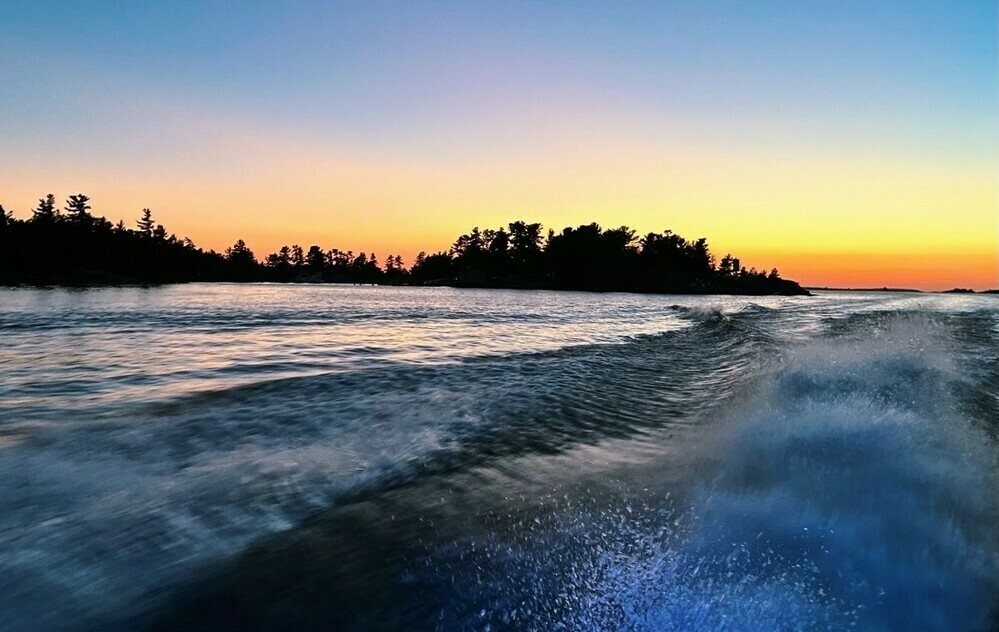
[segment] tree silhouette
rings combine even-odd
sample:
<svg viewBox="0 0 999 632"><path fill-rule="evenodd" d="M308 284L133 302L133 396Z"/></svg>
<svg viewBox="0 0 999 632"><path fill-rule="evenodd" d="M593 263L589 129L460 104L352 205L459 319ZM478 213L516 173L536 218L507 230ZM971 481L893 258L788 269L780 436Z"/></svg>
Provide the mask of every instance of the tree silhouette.
<svg viewBox="0 0 999 632"><path fill-rule="evenodd" d="M730 254L726 254L721 260L719 264L718 271L722 274L728 276L735 274L735 260Z"/></svg>
<svg viewBox="0 0 999 632"><path fill-rule="evenodd" d="M478 227L474 227L470 233L459 236L451 247L451 254L460 259L477 260L478 256L484 249L484 243L483 236Z"/></svg>
<svg viewBox="0 0 999 632"><path fill-rule="evenodd" d="M389 284L401 284L405 282L407 272L403 263L401 256L397 255L389 255L384 266L382 281Z"/></svg>
<svg viewBox="0 0 999 632"><path fill-rule="evenodd" d="M231 261L242 260L254 260L253 253L242 239L238 239L234 244L234 245L226 250L226 258Z"/></svg>
<svg viewBox="0 0 999 632"><path fill-rule="evenodd" d="M56 205L55 196L51 193L39 199L39 204L33 212L33 221L40 224L51 224L59 219L59 214Z"/></svg>
<svg viewBox="0 0 999 632"><path fill-rule="evenodd" d="M487 229L484 233L487 250L494 256L503 254L508 252L510 244L509 234L501 226L498 230Z"/></svg>
<svg viewBox="0 0 999 632"><path fill-rule="evenodd" d="M536 269L542 258L541 243L542 239L541 235L542 225L538 223L528 223L521 221L517 221L508 224L510 253L512 257L512 263L515 273L520 274L530 273Z"/></svg>
<svg viewBox="0 0 999 632"><path fill-rule="evenodd" d="M454 260L449 252L440 252L429 255L421 252L410 271L410 277L412 281L418 284L446 285L454 282Z"/></svg>
<svg viewBox="0 0 999 632"><path fill-rule="evenodd" d="M137 222L139 232L147 237L152 237L153 231L155 224L154 220L152 218L151 211L148 207L142 210L142 216Z"/></svg>
<svg viewBox="0 0 999 632"><path fill-rule="evenodd" d="M317 245L312 245L307 253L305 257L307 266L313 274L322 275L325 267L325 256L323 250Z"/></svg>
<svg viewBox="0 0 999 632"><path fill-rule="evenodd" d="M238 239L233 246L226 249L225 256L231 267L234 275L233 280L246 281L255 279L257 267L257 263L253 253L242 239Z"/></svg>
<svg viewBox="0 0 999 632"><path fill-rule="evenodd" d="M69 196L65 209L68 219L77 224L88 224L91 219L89 212L92 208L89 204L90 199L87 195L81 194L78 194Z"/></svg>

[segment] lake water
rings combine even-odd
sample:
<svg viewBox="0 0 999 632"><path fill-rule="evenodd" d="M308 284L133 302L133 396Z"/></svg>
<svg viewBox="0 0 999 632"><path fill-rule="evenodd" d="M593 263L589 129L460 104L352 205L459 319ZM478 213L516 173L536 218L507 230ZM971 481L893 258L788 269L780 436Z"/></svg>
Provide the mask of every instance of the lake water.
<svg viewBox="0 0 999 632"><path fill-rule="evenodd" d="M0 289L0 629L336 627L427 629L985 629L995 624L999 590L999 296L821 292L815 297L704 297L339 286L194 284L156 288Z"/></svg>

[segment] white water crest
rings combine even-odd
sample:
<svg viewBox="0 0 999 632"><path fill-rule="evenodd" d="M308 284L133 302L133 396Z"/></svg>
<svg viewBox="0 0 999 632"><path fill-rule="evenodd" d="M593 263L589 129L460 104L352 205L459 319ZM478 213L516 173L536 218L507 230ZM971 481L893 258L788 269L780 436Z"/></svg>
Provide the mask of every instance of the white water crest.
<svg viewBox="0 0 999 632"><path fill-rule="evenodd" d="M588 574L602 580L566 589L577 600L566 622L573 629L813 630L818 629L909 630L985 630L994 627L999 586L999 517L996 446L986 432L962 415L948 391L948 384L961 379L946 354L949 342L932 320L901 317L871 336L849 336L809 345L791 356L773 384L731 421L719 461L720 471L694 504L692 525L682 533L671 533L637 555L621 555L618 537L605 544ZM628 530L621 538L641 539L645 534Z"/></svg>

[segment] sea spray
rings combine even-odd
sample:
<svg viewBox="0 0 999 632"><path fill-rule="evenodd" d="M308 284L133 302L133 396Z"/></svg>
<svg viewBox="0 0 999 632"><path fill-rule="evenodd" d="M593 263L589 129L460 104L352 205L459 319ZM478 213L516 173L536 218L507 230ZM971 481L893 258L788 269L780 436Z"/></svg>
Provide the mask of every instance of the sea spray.
<svg viewBox="0 0 999 632"><path fill-rule="evenodd" d="M933 324L903 318L862 345L857 337L824 344L799 355L808 359L787 367L756 414L736 422L718 474L695 512L696 524L680 546L682 552L634 560L590 599L613 599L622 605L624 626L648 629L817 629L849 626L864 629L976 630L988 628L999 591L998 513L996 503L996 446L949 403L948 384L955 379L952 364L938 355L947 342L932 338ZM591 604L584 604L572 619L580 627L613 629L618 623L593 621Z"/></svg>
<svg viewBox="0 0 999 632"><path fill-rule="evenodd" d="M762 630L860 629L865 630L986 630L993 624L999 591L999 566L996 447L986 432L959 413L951 392L962 377L958 363L948 354L949 334L933 320L896 315L885 320L877 317L875 330L854 328L851 335L811 344L791 352L765 388L732 419L718 422L722 438L717 472L686 509L650 504L634 515L631 506L589 506L536 520L512 540L481 541L473 549L478 581L454 602L480 605L460 607L441 623L463 627L601 630L635 629ZM511 617L530 613L529 623L511 624Z"/></svg>

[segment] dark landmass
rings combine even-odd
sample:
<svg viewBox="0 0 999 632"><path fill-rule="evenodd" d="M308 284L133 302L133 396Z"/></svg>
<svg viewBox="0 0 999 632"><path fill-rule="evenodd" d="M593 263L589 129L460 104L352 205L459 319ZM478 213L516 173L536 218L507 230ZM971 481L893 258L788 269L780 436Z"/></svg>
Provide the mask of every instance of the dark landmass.
<svg viewBox="0 0 999 632"><path fill-rule="evenodd" d="M840 291L863 292L880 292L921 293L924 291L918 289L906 288L880 287L881 288L871 287L858 288L838 287L818 287L810 286L805 289L820 291Z"/></svg>
<svg viewBox="0 0 999 632"><path fill-rule="evenodd" d="M923 290L904 288L892 288L888 287L876 288L851 288L829 287L821 287L809 286L805 289L812 291L839 291L862 292L879 292L924 293ZM999 293L999 289L993 289L978 291L968 288L954 288L946 290L938 291L930 293L959 294L994 294Z"/></svg>
<svg viewBox="0 0 999 632"><path fill-rule="evenodd" d="M605 229L595 223L543 234L542 224L517 221L495 230L474 230L457 238L449 251L419 254L409 269L398 255L390 255L382 265L376 255L311 246L308 251L297 245L285 246L260 261L241 239L223 253L199 249L189 238L178 239L155 222L149 209L144 209L134 229L92 214L88 195L71 195L61 211L51 194L41 199L30 220L16 219L0 205L0 285L71 285L78 286L226 281L253 281L452 286L457 287L702 294L809 295L798 283L780 277L777 270L761 271L741 267L739 259L727 254L717 261L703 238L691 242L670 231L641 236L628 227Z"/></svg>
<svg viewBox="0 0 999 632"><path fill-rule="evenodd" d="M964 294L999 294L999 289L991 289L976 291L972 289L966 288L955 288L939 292L941 293Z"/></svg>

